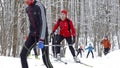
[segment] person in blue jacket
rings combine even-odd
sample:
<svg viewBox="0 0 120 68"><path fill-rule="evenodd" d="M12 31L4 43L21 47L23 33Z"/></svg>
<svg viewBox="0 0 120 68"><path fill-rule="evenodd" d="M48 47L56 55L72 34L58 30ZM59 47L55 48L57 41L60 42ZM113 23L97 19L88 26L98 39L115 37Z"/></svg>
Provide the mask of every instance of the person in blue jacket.
<svg viewBox="0 0 120 68"><path fill-rule="evenodd" d="M90 51L92 54L92 58L94 58L93 49L94 49L91 43L89 45L85 50L89 50L88 51L86 58L88 58Z"/></svg>

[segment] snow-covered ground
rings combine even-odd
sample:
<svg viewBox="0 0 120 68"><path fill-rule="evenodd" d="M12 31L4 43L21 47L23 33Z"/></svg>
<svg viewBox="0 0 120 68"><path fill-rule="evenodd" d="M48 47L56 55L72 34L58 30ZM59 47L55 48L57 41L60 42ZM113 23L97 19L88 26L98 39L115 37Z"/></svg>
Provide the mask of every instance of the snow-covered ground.
<svg viewBox="0 0 120 68"><path fill-rule="evenodd" d="M77 57L83 62L89 65L93 66L93 68L120 68L120 50L116 50L112 52L111 51L108 55L101 57L97 57L96 55L94 59L90 57L92 56L90 55L87 59L86 57L85 59L86 55L87 52L83 54L83 58L80 58L80 56ZM91 68L84 65L77 63L75 63L69 50L68 51L68 47L67 50L65 58L63 58L61 59L65 61L69 64L65 64L61 62L57 62L53 60L55 60L51 55L50 58L52 65L53 63L54 68L76 68L74 67L83 68ZM16 58L10 57L0 56L0 68L21 68L20 58ZM29 67L30 68L46 68L43 63L40 55L40 60L34 59L34 56L32 56L32 59L28 59Z"/></svg>

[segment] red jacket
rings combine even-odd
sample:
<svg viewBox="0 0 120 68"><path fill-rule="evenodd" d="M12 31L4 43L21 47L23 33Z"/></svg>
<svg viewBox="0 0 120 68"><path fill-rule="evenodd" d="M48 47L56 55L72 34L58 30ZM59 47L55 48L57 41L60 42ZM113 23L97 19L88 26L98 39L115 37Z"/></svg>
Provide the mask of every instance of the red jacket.
<svg viewBox="0 0 120 68"><path fill-rule="evenodd" d="M70 19L69 25L70 23L70 32L68 29L69 27L68 26L67 17L63 22L62 19L59 23L59 19L54 26L53 31L54 33L59 26L60 28L60 35L64 37L76 36L76 32L74 26L73 27L73 23Z"/></svg>
<svg viewBox="0 0 120 68"><path fill-rule="evenodd" d="M101 43L103 44L104 48L111 48L111 44L109 40L107 39L103 39Z"/></svg>

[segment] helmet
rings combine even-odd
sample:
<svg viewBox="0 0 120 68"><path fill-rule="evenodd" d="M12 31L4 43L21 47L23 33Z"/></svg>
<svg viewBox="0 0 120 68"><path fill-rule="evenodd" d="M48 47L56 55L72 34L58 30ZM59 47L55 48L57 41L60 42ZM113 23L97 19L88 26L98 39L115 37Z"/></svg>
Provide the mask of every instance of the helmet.
<svg viewBox="0 0 120 68"><path fill-rule="evenodd" d="M33 5L34 1L35 0L25 0L25 3L28 5Z"/></svg>

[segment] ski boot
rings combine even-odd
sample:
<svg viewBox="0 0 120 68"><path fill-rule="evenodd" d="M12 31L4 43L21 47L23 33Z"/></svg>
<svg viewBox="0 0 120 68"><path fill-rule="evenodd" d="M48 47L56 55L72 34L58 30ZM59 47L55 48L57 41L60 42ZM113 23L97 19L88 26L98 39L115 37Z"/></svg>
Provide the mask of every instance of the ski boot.
<svg viewBox="0 0 120 68"><path fill-rule="evenodd" d="M76 63L80 63L80 61L76 56L74 57L73 58Z"/></svg>
<svg viewBox="0 0 120 68"><path fill-rule="evenodd" d="M61 60L61 58L60 54L57 54L57 60Z"/></svg>
<svg viewBox="0 0 120 68"><path fill-rule="evenodd" d="M41 59L36 55L35 55L35 59Z"/></svg>

